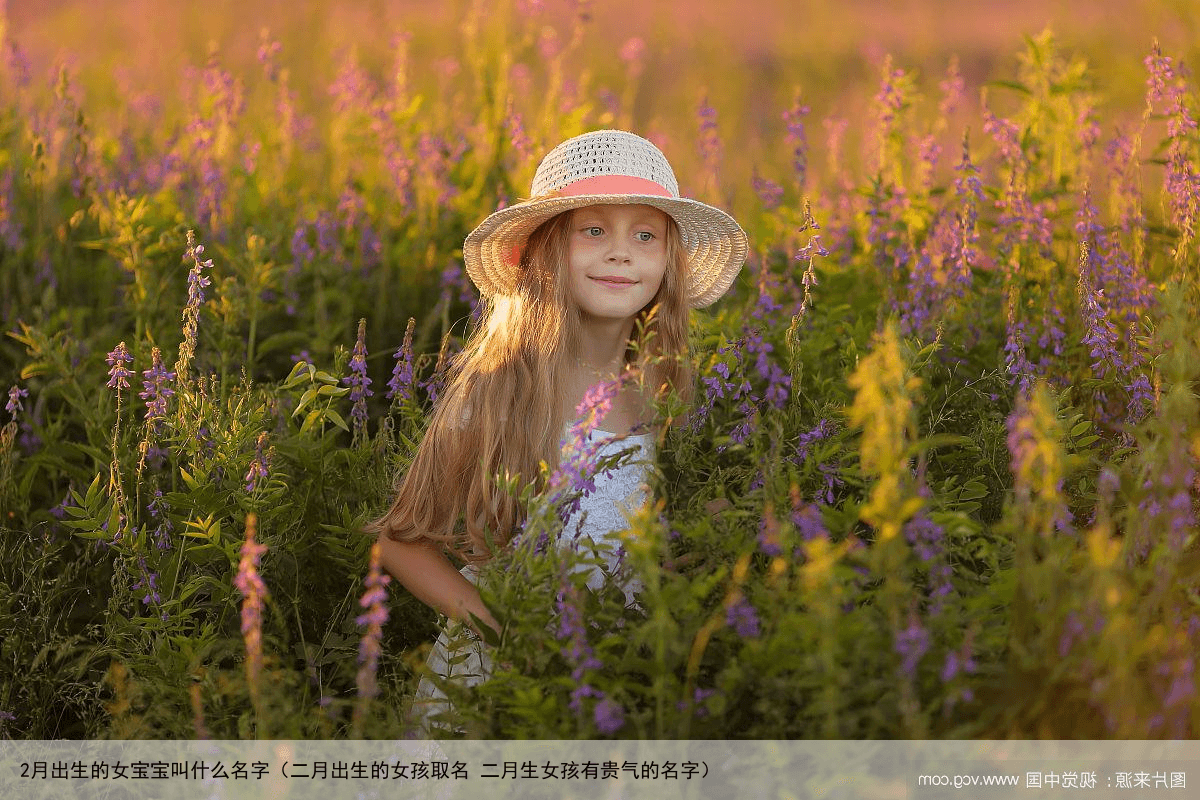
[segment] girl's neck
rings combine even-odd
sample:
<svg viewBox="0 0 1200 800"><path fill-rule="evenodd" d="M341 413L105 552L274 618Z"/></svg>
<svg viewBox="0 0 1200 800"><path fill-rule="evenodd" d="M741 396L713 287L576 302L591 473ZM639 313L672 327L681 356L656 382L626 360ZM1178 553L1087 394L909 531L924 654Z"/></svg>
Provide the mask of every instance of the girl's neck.
<svg viewBox="0 0 1200 800"><path fill-rule="evenodd" d="M583 376L591 378L591 382L616 379L623 370L634 320L601 320L584 318L582 325L578 366Z"/></svg>

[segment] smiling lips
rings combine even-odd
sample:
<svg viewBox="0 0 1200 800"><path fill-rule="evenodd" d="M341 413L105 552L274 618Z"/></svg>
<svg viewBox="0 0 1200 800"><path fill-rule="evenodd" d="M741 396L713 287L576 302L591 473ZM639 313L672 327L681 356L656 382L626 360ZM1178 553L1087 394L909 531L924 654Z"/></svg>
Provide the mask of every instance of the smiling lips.
<svg viewBox="0 0 1200 800"><path fill-rule="evenodd" d="M613 287L623 287L632 285L636 282L629 279L616 276L598 276L591 279L605 285Z"/></svg>

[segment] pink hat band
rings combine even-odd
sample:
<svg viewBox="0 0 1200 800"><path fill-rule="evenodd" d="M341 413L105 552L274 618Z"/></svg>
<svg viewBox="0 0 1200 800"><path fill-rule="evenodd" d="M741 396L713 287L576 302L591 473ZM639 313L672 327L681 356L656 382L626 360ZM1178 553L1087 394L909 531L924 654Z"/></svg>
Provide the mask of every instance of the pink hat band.
<svg viewBox="0 0 1200 800"><path fill-rule="evenodd" d="M607 174L577 180L546 196L553 197L562 197L592 195L619 195L623 194L674 197L670 190L652 180L634 176Z"/></svg>

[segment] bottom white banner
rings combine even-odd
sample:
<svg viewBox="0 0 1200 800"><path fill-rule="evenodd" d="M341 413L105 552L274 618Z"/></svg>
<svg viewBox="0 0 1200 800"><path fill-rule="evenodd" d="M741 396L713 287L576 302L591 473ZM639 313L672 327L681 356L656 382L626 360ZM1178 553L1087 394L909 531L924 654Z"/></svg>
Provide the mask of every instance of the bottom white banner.
<svg viewBox="0 0 1200 800"><path fill-rule="evenodd" d="M1197 796L1189 781L1200 787L1200 741L1103 741L444 741L0 741L0 798L180 798L210 800L245 798L336 800L486 798L669 799L710 798L760 798L842 800L885 800L955 798L993 800L1059 798L1171 800Z"/></svg>

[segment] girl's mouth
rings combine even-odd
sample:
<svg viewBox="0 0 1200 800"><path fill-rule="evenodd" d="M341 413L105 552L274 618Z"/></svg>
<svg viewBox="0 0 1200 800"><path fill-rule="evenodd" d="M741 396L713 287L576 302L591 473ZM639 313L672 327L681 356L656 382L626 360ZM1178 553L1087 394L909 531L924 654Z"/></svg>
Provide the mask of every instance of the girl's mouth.
<svg viewBox="0 0 1200 800"><path fill-rule="evenodd" d="M636 282L628 279L608 276L602 277L593 277L592 280L603 285L613 288L625 288L635 285Z"/></svg>

